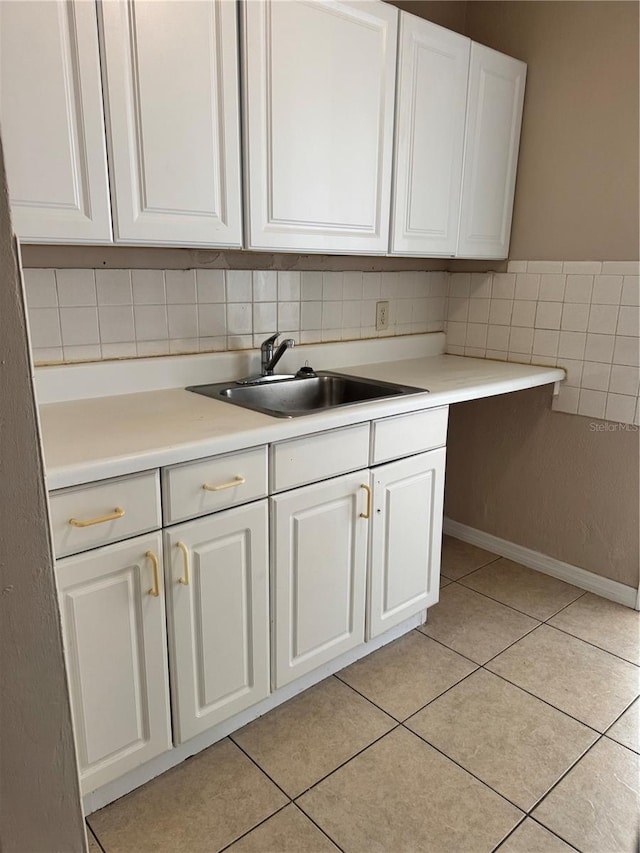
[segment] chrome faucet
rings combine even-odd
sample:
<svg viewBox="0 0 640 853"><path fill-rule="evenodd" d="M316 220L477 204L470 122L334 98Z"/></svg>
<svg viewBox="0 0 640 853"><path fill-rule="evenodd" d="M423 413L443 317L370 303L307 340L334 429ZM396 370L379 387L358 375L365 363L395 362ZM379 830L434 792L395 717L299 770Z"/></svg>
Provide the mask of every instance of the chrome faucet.
<svg viewBox="0 0 640 853"><path fill-rule="evenodd" d="M275 367L288 348L294 347L296 342L292 339L284 339L274 353L274 346L279 336L278 331L261 343L261 376L272 376Z"/></svg>

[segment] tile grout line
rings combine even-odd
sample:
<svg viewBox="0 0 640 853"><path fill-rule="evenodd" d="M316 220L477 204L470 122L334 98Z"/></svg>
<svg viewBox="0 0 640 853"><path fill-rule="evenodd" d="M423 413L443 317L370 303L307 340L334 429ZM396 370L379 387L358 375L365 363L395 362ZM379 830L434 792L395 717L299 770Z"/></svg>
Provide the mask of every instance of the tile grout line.
<svg viewBox="0 0 640 853"><path fill-rule="evenodd" d="M588 592L584 589L577 597L567 604L562 606L560 609L544 619L533 615L512 605L506 603L486 593L464 584L457 581L452 582L457 583L465 589L474 592L516 612L545 624L547 620L552 618L585 595ZM466 575L461 580L467 579L470 575ZM539 571L538 574L544 574ZM537 571L532 569L531 571Z"/></svg>
<svg viewBox="0 0 640 853"><path fill-rule="evenodd" d="M548 627L552 628L568 636L581 641L593 648L597 649L637 668L640 670L640 665L620 655L581 637L579 637L569 631L552 624L545 623Z"/></svg>
<svg viewBox="0 0 640 853"><path fill-rule="evenodd" d="M330 836L328 832L312 817L301 808L301 806L294 802L292 802L292 806L295 808L315 826L328 839L341 853L345 853L344 848L340 846L336 840Z"/></svg>
<svg viewBox="0 0 640 853"><path fill-rule="evenodd" d="M400 720L388 711L380 706L367 696L359 691L359 690L340 677L339 673L344 670L340 670L329 677L334 677L364 700L393 720L396 724L401 724L403 720Z"/></svg>
<svg viewBox="0 0 640 853"><path fill-rule="evenodd" d="M441 569L440 573L441 575L452 582L457 582L463 578L467 577L471 574L492 564L503 558L499 555L495 555L494 558L483 564L474 568L462 575L457 578L451 578L445 574ZM462 540L455 540L458 541L464 541ZM446 534L447 536L450 534Z"/></svg>
<svg viewBox="0 0 640 853"><path fill-rule="evenodd" d="M97 844L102 853L106 853L106 848L102 844L96 833L94 832L89 823L88 818L85 818L84 821L86 826L87 836L89 841L93 838Z"/></svg>
<svg viewBox="0 0 640 853"><path fill-rule="evenodd" d="M289 796L286 792L257 762L243 747L234 740L232 735L236 733L234 732L227 736L231 742L247 757L256 768L270 780L287 799L289 802L293 802L293 798Z"/></svg>
<svg viewBox="0 0 640 853"><path fill-rule="evenodd" d="M239 841L254 831L288 807L292 803L289 799L289 802L285 803L274 812L270 814L262 820L224 846L224 847L217 849L216 853L223 853Z"/></svg>

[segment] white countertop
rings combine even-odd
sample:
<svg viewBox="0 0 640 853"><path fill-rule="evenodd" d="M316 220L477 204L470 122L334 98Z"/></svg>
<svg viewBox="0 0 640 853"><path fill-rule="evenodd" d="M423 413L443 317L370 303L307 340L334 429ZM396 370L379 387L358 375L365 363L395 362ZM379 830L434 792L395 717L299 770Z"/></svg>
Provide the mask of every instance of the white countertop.
<svg viewBox="0 0 640 853"><path fill-rule="evenodd" d="M428 392L398 399L359 404L292 419L275 418L176 388L60 402L41 405L40 410L48 488L56 489L222 453L382 417L504 393L556 382L564 379L564 371L557 368L539 367L449 355L433 355L424 357L337 368L341 372L423 388Z"/></svg>

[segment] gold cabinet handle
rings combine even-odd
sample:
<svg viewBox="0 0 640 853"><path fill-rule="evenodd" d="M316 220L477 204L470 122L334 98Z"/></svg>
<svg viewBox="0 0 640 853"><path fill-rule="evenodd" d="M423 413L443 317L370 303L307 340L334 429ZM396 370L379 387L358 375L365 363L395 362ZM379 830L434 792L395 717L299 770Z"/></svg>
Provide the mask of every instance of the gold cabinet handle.
<svg viewBox="0 0 640 853"><path fill-rule="evenodd" d="M83 521L73 518L69 519L68 523L72 526L79 528L83 528L107 522L121 518L125 515L125 510L117 506L112 513L99 517Z"/></svg>
<svg viewBox="0 0 640 853"><path fill-rule="evenodd" d="M364 489L367 495L367 505L365 513L360 512L360 518L369 519L371 515L371 507L372 495L371 488L366 484L361 484L361 488Z"/></svg>
<svg viewBox="0 0 640 853"><path fill-rule="evenodd" d="M209 491L215 492L223 490L244 484L246 482L245 477L241 475L238 475L232 479L234 480L228 482L217 485L211 485L205 482L202 487L204 490Z"/></svg>
<svg viewBox="0 0 640 853"><path fill-rule="evenodd" d="M179 578L178 583L185 585L189 585L190 579L189 552L187 547L185 543L181 541L176 542L176 547L180 549L183 555L184 573L183 577Z"/></svg>
<svg viewBox="0 0 640 853"><path fill-rule="evenodd" d="M145 555L152 563L154 579L154 585L148 592L148 594L154 597L158 597L160 595L159 576L159 565L157 556L150 550L145 553Z"/></svg>

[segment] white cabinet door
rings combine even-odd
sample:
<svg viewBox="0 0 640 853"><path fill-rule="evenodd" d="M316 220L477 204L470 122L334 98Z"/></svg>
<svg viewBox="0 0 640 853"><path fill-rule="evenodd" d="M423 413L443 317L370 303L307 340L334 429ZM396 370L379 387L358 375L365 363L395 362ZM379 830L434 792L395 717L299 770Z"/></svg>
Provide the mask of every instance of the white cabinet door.
<svg viewBox="0 0 640 853"><path fill-rule="evenodd" d="M81 242L102 243L111 241L111 227L96 14L95 3L88 0L44 0L40 2L0 2L0 121L14 226L23 242Z"/></svg>
<svg viewBox="0 0 640 853"><path fill-rule="evenodd" d="M509 246L527 64L473 42L471 52L459 240L457 256L475 258L507 258Z"/></svg>
<svg viewBox="0 0 640 853"><path fill-rule="evenodd" d="M457 244L470 45L469 39L405 12L401 12L396 113L394 191L390 250L392 254L411 255L455 255Z"/></svg>
<svg viewBox="0 0 640 853"><path fill-rule="evenodd" d="M445 463L445 449L442 448L381 466L373 470L373 519L372 523L368 623L368 639L379 635L411 616L438 602L442 529Z"/></svg>
<svg viewBox="0 0 640 853"><path fill-rule="evenodd" d="M58 561L56 571L82 791L87 793L109 782L171 748L170 718L164 596L161 565L162 546L160 533L155 533Z"/></svg>
<svg viewBox="0 0 640 853"><path fill-rule="evenodd" d="M239 128L239 99L236 4L222 0L122 0L101 3L104 37L107 108L116 241L122 243L242 246Z"/></svg>
<svg viewBox="0 0 640 853"><path fill-rule="evenodd" d="M245 17L244 62L248 194L249 248L344 253L386 253L388 244L397 22L398 10L382 2L336 0L249 0L243 5Z"/></svg>
<svg viewBox="0 0 640 853"><path fill-rule="evenodd" d="M173 527L165 533L170 651L174 729L177 743L183 742L266 697L269 693L268 530L268 506L266 500Z"/></svg>
<svg viewBox="0 0 640 853"><path fill-rule="evenodd" d="M361 484L369 486L369 471L359 472L285 493L272 498L272 619L274 627L274 687L279 688L363 642L364 632L367 535L368 531L366 491Z"/></svg>

